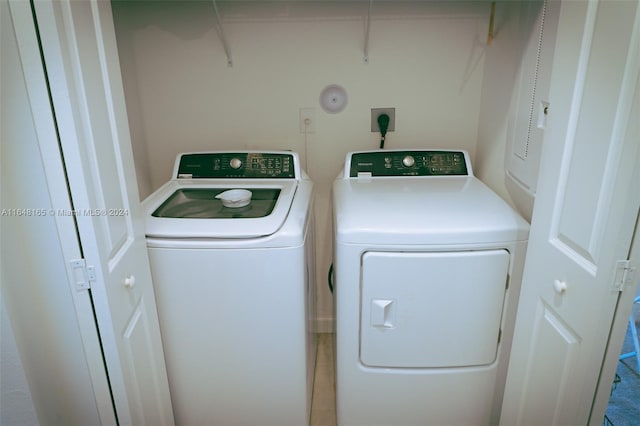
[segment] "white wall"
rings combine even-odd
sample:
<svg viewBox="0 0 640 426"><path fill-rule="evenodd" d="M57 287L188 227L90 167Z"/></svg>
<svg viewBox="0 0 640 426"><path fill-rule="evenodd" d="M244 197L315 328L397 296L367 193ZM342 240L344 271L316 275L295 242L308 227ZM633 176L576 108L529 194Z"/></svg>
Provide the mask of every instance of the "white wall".
<svg viewBox="0 0 640 426"><path fill-rule="evenodd" d="M0 424L7 426L39 426L31 394L29 390L23 367L16 344L15 337L11 328L2 297L0 293L0 384Z"/></svg>
<svg viewBox="0 0 640 426"><path fill-rule="evenodd" d="M397 107L398 132L389 136L389 147L424 146L454 146L474 150L479 109L484 44L488 23L489 5L482 3L417 3L401 8L375 3L371 31L370 64L363 62L364 22L368 2L299 3L277 2L218 2L234 61L234 67L227 67L224 52L214 24L213 8L210 1L160 2L146 1L116 2L113 7L128 105L137 137L133 145L146 147L146 158L137 158L150 177L150 186L143 191L143 196L169 179L176 152L201 149L281 148L303 151L303 136L299 134L298 111L301 107L316 107L316 132L310 140L309 172L321 181L332 180L340 167L344 153L352 149L377 147L377 136L369 132L369 108L379 106ZM343 85L349 93L350 99L346 112L329 116L319 109L318 96L323 87L331 82Z"/></svg>
<svg viewBox="0 0 640 426"><path fill-rule="evenodd" d="M487 2L374 2L369 45L370 62L363 62L367 2L218 2L234 65L229 68L217 30L211 1L172 2L168 1L114 1L113 8L141 195L145 196L169 179L176 153L187 151L227 149L288 149L298 151L306 161L308 173L316 185L316 202L318 249L319 318L332 318L331 298L326 288L326 275L331 259L332 240L330 186L343 164L346 151L377 148L380 136L370 132L370 109L374 107L396 107L396 131L387 135L386 148L430 147L463 148L475 154L490 6ZM345 87L350 98L346 109L338 114L324 113L317 100L323 87L334 82ZM305 154L305 136L299 132L299 108L315 108L315 133L308 135Z"/></svg>

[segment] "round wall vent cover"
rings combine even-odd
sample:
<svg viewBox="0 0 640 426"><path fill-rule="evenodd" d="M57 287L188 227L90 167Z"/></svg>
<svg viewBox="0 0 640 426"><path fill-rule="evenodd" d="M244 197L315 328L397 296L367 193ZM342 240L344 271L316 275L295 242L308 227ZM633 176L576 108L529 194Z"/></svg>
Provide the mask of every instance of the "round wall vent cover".
<svg viewBox="0 0 640 426"><path fill-rule="evenodd" d="M335 84L327 86L323 89L320 95L320 104L324 111L331 113L338 113L342 111L346 106L348 98L346 91L343 87Z"/></svg>

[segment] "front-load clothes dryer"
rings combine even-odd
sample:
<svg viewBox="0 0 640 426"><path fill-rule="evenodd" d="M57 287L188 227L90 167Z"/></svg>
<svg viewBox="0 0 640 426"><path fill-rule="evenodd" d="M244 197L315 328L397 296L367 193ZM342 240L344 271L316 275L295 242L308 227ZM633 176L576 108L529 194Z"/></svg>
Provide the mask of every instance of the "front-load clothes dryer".
<svg viewBox="0 0 640 426"><path fill-rule="evenodd" d="M309 423L315 360L315 339L312 326L314 315L314 262L312 198L312 183L300 168L297 153L279 152L215 152L182 154L177 156L172 179L145 200L147 241L176 425L301 426Z"/></svg>
<svg viewBox="0 0 640 426"><path fill-rule="evenodd" d="M393 150L348 153L344 171L335 181L333 187L335 241L334 252L334 290L336 317L336 384L337 420L339 426L482 425L498 424L529 228L528 224L498 196L473 175L468 155L465 151Z"/></svg>

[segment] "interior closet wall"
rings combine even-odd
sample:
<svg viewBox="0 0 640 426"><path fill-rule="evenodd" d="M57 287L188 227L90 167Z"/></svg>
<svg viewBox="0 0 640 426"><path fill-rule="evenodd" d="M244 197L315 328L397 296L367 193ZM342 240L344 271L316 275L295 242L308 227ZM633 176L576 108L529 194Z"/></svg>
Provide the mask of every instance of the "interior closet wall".
<svg viewBox="0 0 640 426"><path fill-rule="evenodd" d="M188 151L231 149L285 149L298 151L316 187L318 312L321 328L328 326L332 317L331 299L325 281L332 254L331 184L341 168L347 151L378 148L379 135L370 131L370 109L376 107L396 107L396 131L387 135L386 148L461 148L476 156L489 21L490 2L373 2L368 63L363 60L369 1L308 1L284 2L218 1L219 7L234 66L229 67L216 26L212 1L116 1L112 3L140 191L143 198L169 179L176 153ZM339 114L324 113L318 102L320 92L327 84L342 84L349 96L347 108ZM299 108L315 108L315 133L300 134ZM502 159L503 151L490 154Z"/></svg>
<svg viewBox="0 0 640 426"><path fill-rule="evenodd" d="M486 50L481 98L479 121L474 169L475 174L509 203L511 200L505 185L505 157L508 141L507 136L512 114L513 98L516 87L516 78L529 38L538 36L534 20L527 19L527 8L541 9L543 0L517 2L503 1L496 3L494 23L494 38Z"/></svg>

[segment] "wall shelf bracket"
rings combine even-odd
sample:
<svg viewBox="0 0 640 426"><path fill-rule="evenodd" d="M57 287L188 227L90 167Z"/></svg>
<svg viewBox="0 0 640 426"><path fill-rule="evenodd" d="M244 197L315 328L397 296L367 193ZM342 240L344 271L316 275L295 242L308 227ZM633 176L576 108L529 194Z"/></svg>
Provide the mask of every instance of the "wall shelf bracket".
<svg viewBox="0 0 640 426"><path fill-rule="evenodd" d="M230 68L233 65L232 60L230 49L227 41L222 23L218 9L216 0L212 0L213 4L215 17L216 21L217 30L223 46L227 59L227 64Z"/></svg>
<svg viewBox="0 0 640 426"><path fill-rule="evenodd" d="M367 63L369 62L369 45L370 33L371 15L373 0L369 0L369 4L367 17L365 30L364 53L364 62Z"/></svg>
<svg viewBox="0 0 640 426"><path fill-rule="evenodd" d="M495 34L494 35L495 15L496 1L492 1L491 4L490 14L489 25L487 41L487 45L491 45L492 42Z"/></svg>

